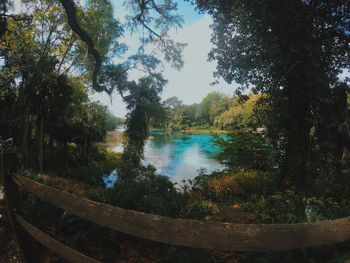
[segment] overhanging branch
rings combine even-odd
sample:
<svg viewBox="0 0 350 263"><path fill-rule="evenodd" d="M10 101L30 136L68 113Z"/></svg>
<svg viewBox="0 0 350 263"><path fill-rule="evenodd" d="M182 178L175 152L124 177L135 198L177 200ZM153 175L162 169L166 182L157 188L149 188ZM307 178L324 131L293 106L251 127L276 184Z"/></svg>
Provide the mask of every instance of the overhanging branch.
<svg viewBox="0 0 350 263"><path fill-rule="evenodd" d="M64 7L68 20L68 24L73 31L74 32L78 35L81 40L87 44L88 48L88 53L94 57L95 61L92 80L93 84L93 88L97 91L102 91L102 88L98 85L97 80L97 76L101 67L102 63L102 59L101 56L96 48L92 39L89 35L80 25L77 19L76 11L76 7L74 1L72 0L59 0L63 7ZM104 2L108 3L108 1Z"/></svg>

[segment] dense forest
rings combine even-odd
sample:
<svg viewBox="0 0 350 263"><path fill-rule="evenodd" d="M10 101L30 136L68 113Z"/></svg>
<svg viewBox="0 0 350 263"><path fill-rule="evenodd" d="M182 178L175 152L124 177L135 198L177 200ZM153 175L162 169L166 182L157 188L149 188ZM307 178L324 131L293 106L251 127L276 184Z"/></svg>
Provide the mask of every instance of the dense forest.
<svg viewBox="0 0 350 263"><path fill-rule="evenodd" d="M168 85L161 68L166 64L180 71L184 64L182 53L187 44L174 41L168 31L180 28L184 22L175 0L124 0L128 13L125 22L115 18L112 1L36 0L23 0L20 12L15 9L15 1L5 0L0 2L0 153L16 152L18 173L37 182L95 201L136 211L171 217L193 219L211 222L292 224L330 220L350 216L350 177L349 154L350 149L349 80L346 75L350 68L350 1L326 0L258 0L198 0L190 1L196 12L210 15L213 47L208 58L218 64L214 75L230 84L237 83L239 87L228 96L212 91L200 103L185 105L178 96L162 100L161 92ZM104 228L79 218L23 190L19 195L23 201L19 212L27 220L64 243L103 262L347 262L350 258L350 241L334 245L276 252L236 252L182 247L144 240ZM196 178L173 183L170 178L158 173L154 165L144 163L144 150L151 128L184 132L205 130L214 134L216 143L222 151L214 157L223 165L223 169L211 172L200 169ZM0 190L0 262L21 262L11 225L4 211L6 203ZM97 92L120 96L126 106L126 119L116 118L103 104L91 100L90 95ZM37 250L42 262L66 262L38 243ZM126 34L136 33L140 39L137 51L127 56L128 46L124 43ZM112 172L117 175L114 187L106 188L102 176ZM112 132L120 123L126 126L121 138L114 138ZM123 144L123 154L110 151L114 139ZM131 80L130 73L134 69L144 74L137 80Z"/></svg>
<svg viewBox="0 0 350 263"><path fill-rule="evenodd" d="M181 100L176 97L169 98L162 102L162 105L165 110L165 117L163 123L157 125L167 130L207 129L228 130L236 130L245 127L254 128L258 128L259 124L254 112L257 101L261 98L262 94L249 94L244 97L234 96L230 97L219 93L220 92L210 92L200 103L196 103L189 105L184 105Z"/></svg>

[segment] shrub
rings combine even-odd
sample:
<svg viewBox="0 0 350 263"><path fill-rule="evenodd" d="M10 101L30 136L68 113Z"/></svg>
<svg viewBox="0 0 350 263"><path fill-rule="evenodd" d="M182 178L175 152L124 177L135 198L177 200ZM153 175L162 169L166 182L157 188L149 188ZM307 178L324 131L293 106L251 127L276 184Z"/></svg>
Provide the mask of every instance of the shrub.
<svg viewBox="0 0 350 263"><path fill-rule="evenodd" d="M84 182L93 186L104 186L102 178L101 178L103 174L109 173L119 167L121 162L120 155L121 154L109 152L104 152L92 161L90 162L89 167L78 166L74 167L70 167L66 169L59 169L54 171L54 174L59 176L77 180Z"/></svg>
<svg viewBox="0 0 350 263"><path fill-rule="evenodd" d="M215 200L224 201L228 201L233 199L235 192L236 183L234 177L231 175L221 175L223 176L212 178L208 181L209 192L210 191L215 199Z"/></svg>
<svg viewBox="0 0 350 263"><path fill-rule="evenodd" d="M256 170L267 171L276 170L279 168L278 157L279 154L267 137L263 134L245 130L239 130L225 136L216 136L216 142L222 150L217 157L219 161L225 165L229 169L239 169Z"/></svg>
<svg viewBox="0 0 350 263"><path fill-rule="evenodd" d="M264 172L249 170L239 169L241 170L233 170L229 172L223 173L214 173L207 181L207 188L202 187L207 190L207 197L211 197L217 200L222 202L231 201L237 198L246 198L252 195L261 194L270 190L273 186L268 177Z"/></svg>
<svg viewBox="0 0 350 263"><path fill-rule="evenodd" d="M245 202L241 204L242 209L256 213L257 218L262 222L267 223L291 223L306 222L305 207L302 196L292 191L288 191L286 192L277 192L273 195L269 196L256 196Z"/></svg>
<svg viewBox="0 0 350 263"><path fill-rule="evenodd" d="M207 201L197 201L187 205L186 207L181 210L180 215L181 217L195 219L202 220L207 219L207 217L218 213L218 208L213 202Z"/></svg>
<svg viewBox="0 0 350 263"><path fill-rule="evenodd" d="M134 178L120 178L116 183L114 187L110 189L96 190L91 191L90 196L91 199L124 208L132 209L138 211L170 216L176 216L185 205L185 199L183 195L177 191L172 182L166 176L156 175L153 166L142 167L142 169L138 177Z"/></svg>

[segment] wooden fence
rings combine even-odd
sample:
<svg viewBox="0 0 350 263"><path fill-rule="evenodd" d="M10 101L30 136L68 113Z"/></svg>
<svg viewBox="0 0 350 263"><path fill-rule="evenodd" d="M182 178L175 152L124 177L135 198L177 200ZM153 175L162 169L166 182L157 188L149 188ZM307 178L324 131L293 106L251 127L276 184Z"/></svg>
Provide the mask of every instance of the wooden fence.
<svg viewBox="0 0 350 263"><path fill-rule="evenodd" d="M293 224L239 224L203 221L186 219L173 218L134 211L111 206L106 204L92 201L39 183L15 173L15 155L10 153L2 155L2 175L5 196L10 223L20 248L25 263L39 262L34 245L34 239L61 257L69 261L78 263L87 262L100 262L65 245L51 237L28 222L17 213L19 202L19 187L26 191L31 193L70 213L99 225L140 238L173 245L200 248L239 251L275 251L295 249L319 246L350 240L350 217L320 222Z"/></svg>

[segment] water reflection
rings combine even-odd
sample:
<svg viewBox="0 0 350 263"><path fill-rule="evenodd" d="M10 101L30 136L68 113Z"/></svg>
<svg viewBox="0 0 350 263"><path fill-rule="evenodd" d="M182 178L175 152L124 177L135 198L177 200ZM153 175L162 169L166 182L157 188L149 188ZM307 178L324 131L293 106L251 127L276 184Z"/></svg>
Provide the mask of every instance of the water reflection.
<svg viewBox="0 0 350 263"><path fill-rule="evenodd" d="M203 168L210 172L214 170L221 169L224 167L216 160L214 158L217 153L219 153L220 149L214 142L214 137L209 134L194 134L176 133L169 135L161 131L154 131L146 142L145 149L145 153L144 164L152 164L157 168L157 172L163 175L169 176L173 182L178 182L184 179L189 179L193 178L197 175L200 168ZM119 152L123 151L123 147L120 145L114 148L114 151Z"/></svg>

